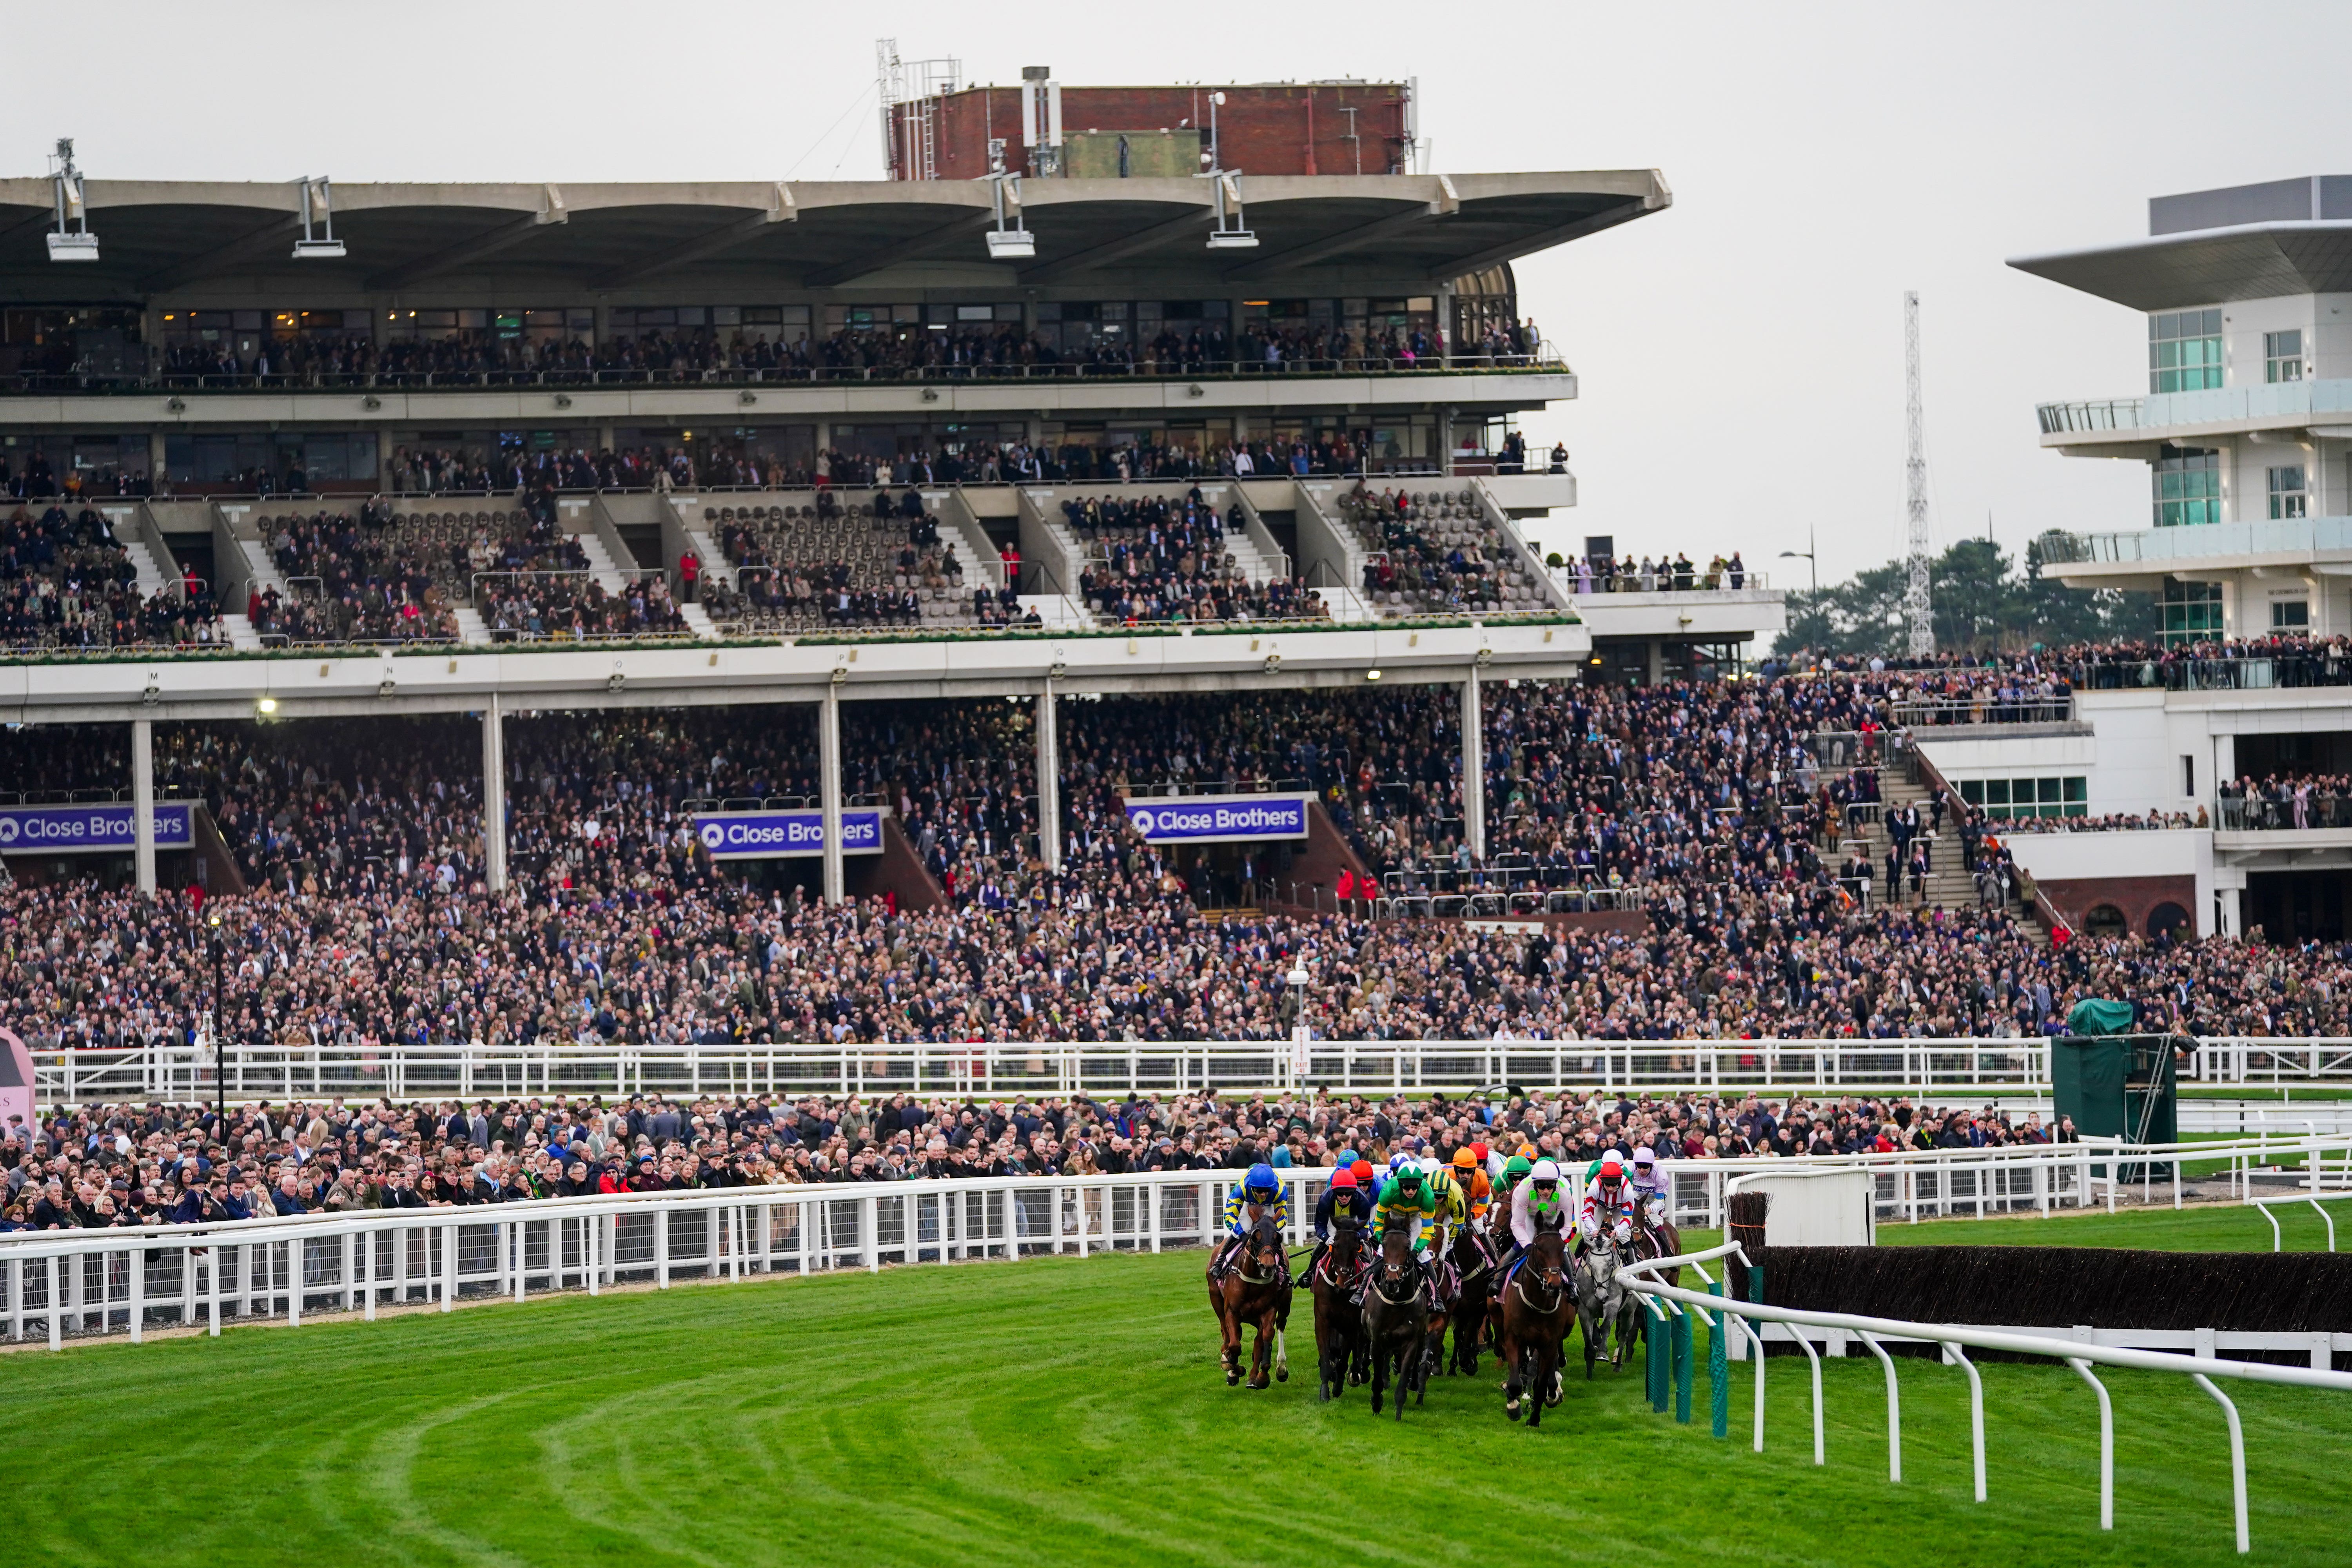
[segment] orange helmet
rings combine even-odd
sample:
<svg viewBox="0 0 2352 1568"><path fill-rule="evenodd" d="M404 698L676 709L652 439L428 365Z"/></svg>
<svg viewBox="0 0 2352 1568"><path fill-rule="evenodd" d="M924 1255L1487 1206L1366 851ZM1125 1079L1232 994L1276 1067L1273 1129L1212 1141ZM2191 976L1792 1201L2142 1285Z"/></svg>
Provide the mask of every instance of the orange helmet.
<svg viewBox="0 0 2352 1568"><path fill-rule="evenodd" d="M1478 1156L1468 1147L1458 1149L1451 1163L1457 1168L1467 1169L1475 1168L1480 1163Z"/></svg>

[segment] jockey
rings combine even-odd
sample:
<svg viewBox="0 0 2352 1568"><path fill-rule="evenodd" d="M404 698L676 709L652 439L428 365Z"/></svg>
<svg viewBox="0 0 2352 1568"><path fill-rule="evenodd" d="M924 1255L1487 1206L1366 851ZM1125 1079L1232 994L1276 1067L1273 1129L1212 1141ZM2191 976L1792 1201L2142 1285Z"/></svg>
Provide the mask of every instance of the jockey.
<svg viewBox="0 0 2352 1568"><path fill-rule="evenodd" d="M1667 1194L1651 1147L1644 1145L1633 1150L1630 1198L1633 1209L1647 1227L1654 1228L1664 1216L1668 1205Z"/></svg>
<svg viewBox="0 0 2352 1568"><path fill-rule="evenodd" d="M1459 1190L1465 1206L1467 1217L1474 1220L1484 1217L1492 1195L1491 1183L1474 1147L1465 1147L1456 1152L1454 1160L1453 1181Z"/></svg>
<svg viewBox="0 0 2352 1568"><path fill-rule="evenodd" d="M1418 1164L1408 1162L1398 1168L1381 1189L1372 1217L1376 1239L1391 1221L1408 1222L1414 1256L1425 1269L1429 1267L1431 1239L1425 1231L1438 1223L1437 1196Z"/></svg>
<svg viewBox="0 0 2352 1568"><path fill-rule="evenodd" d="M1429 1251L1433 1258L1444 1258L1450 1243L1453 1230L1467 1218L1466 1197L1446 1167L1433 1158L1424 1158L1420 1163L1424 1183L1432 1195L1435 1212L1429 1236Z"/></svg>
<svg viewBox="0 0 2352 1568"><path fill-rule="evenodd" d="M1618 1244L1622 1246L1632 1239L1632 1207L1624 1184L1624 1173L1614 1154L1604 1156L1581 1202L1579 1223L1582 1242L1588 1246L1599 1237L1604 1226L1610 1226Z"/></svg>
<svg viewBox="0 0 2352 1568"><path fill-rule="evenodd" d="M1223 1207L1223 1219L1230 1235L1216 1261L1222 1271L1260 1217L1271 1217L1278 1228L1286 1230L1288 1221L1287 1194L1269 1165L1260 1162L1251 1166L1240 1184L1231 1191Z"/></svg>
<svg viewBox="0 0 2352 1568"><path fill-rule="evenodd" d="M1302 1283L1311 1279L1328 1249L1334 1226L1359 1228L1368 1226L1372 1215L1372 1201L1358 1182L1353 1170L1343 1167L1334 1171L1328 1187L1318 1201L1312 1221L1312 1230L1318 1242L1299 1279Z"/></svg>
<svg viewBox="0 0 2352 1568"><path fill-rule="evenodd" d="M1541 1232L1567 1233L1570 1225L1568 1194L1558 1165L1549 1158L1534 1163L1526 1179L1511 1189L1511 1221L1512 1247L1505 1261L1507 1268L1525 1255Z"/></svg>
<svg viewBox="0 0 2352 1568"><path fill-rule="evenodd" d="M1525 1153L1512 1155L1504 1164L1496 1189L1496 1202L1504 1202L1510 1198L1519 1184L1527 1180L1531 1172L1534 1162Z"/></svg>

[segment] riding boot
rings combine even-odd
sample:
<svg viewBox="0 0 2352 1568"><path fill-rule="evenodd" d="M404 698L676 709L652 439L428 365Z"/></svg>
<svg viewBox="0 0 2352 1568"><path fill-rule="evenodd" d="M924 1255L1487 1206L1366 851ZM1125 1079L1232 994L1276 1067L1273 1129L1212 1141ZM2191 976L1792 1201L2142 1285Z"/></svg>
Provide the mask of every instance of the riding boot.
<svg viewBox="0 0 2352 1568"><path fill-rule="evenodd" d="M1294 1281L1295 1288L1307 1288L1316 1270L1328 1248L1328 1242L1318 1241L1309 1257L1305 1267Z"/></svg>

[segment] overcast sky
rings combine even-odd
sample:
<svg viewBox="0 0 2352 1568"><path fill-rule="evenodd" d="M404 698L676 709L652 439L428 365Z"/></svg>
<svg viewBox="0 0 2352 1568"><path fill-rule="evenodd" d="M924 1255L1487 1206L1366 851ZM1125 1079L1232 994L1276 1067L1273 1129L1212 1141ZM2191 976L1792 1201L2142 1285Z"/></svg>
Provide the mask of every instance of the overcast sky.
<svg viewBox="0 0 2352 1568"><path fill-rule="evenodd" d="M1753 6L1560 3L1468 13L1360 0L1329 27L1258 5L1145 10L1073 6L527 4L79 4L7 9L12 73L0 102L0 169L38 174L54 137L73 134L93 177L566 180L878 177L873 39L892 31L904 56L960 56L969 80L1007 82L1039 63L1066 83L1416 77L1439 171L1658 167L1676 195L1670 211L1518 265L1523 305L1580 373L1581 398L1528 426L1570 446L1583 504L1544 532L1614 534L1620 550L1743 550L1756 563L1818 536L1825 580L1900 550L1905 500L1901 293L1922 293L1932 513L1938 544L1987 528L2012 551L2044 527L2138 527L2147 518L2144 465L2063 459L2036 447L2035 401L2143 391L2145 324L2129 311L2005 268L2005 257L2143 235L2149 195L2352 168L2352 100L2330 84L2352 49L2352 4L2334 3ZM1805 563L1769 561L1778 583L1801 583Z"/></svg>

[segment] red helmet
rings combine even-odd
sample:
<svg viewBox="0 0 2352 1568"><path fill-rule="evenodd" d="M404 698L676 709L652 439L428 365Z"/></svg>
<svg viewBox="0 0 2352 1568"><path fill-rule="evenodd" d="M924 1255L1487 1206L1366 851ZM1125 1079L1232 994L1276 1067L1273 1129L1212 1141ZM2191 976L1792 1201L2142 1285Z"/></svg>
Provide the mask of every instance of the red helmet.
<svg viewBox="0 0 2352 1568"><path fill-rule="evenodd" d="M1350 1168L1359 1184L1368 1184L1374 1179L1374 1168L1368 1160L1359 1159Z"/></svg>
<svg viewBox="0 0 2352 1568"><path fill-rule="evenodd" d="M1603 1160L1599 1173L1600 1180L1607 1182L1622 1180L1622 1169L1619 1162L1613 1155Z"/></svg>
<svg viewBox="0 0 2352 1568"><path fill-rule="evenodd" d="M1334 1189L1343 1188L1353 1190L1357 1185L1355 1176L1350 1169L1339 1169L1331 1177L1329 1184Z"/></svg>

